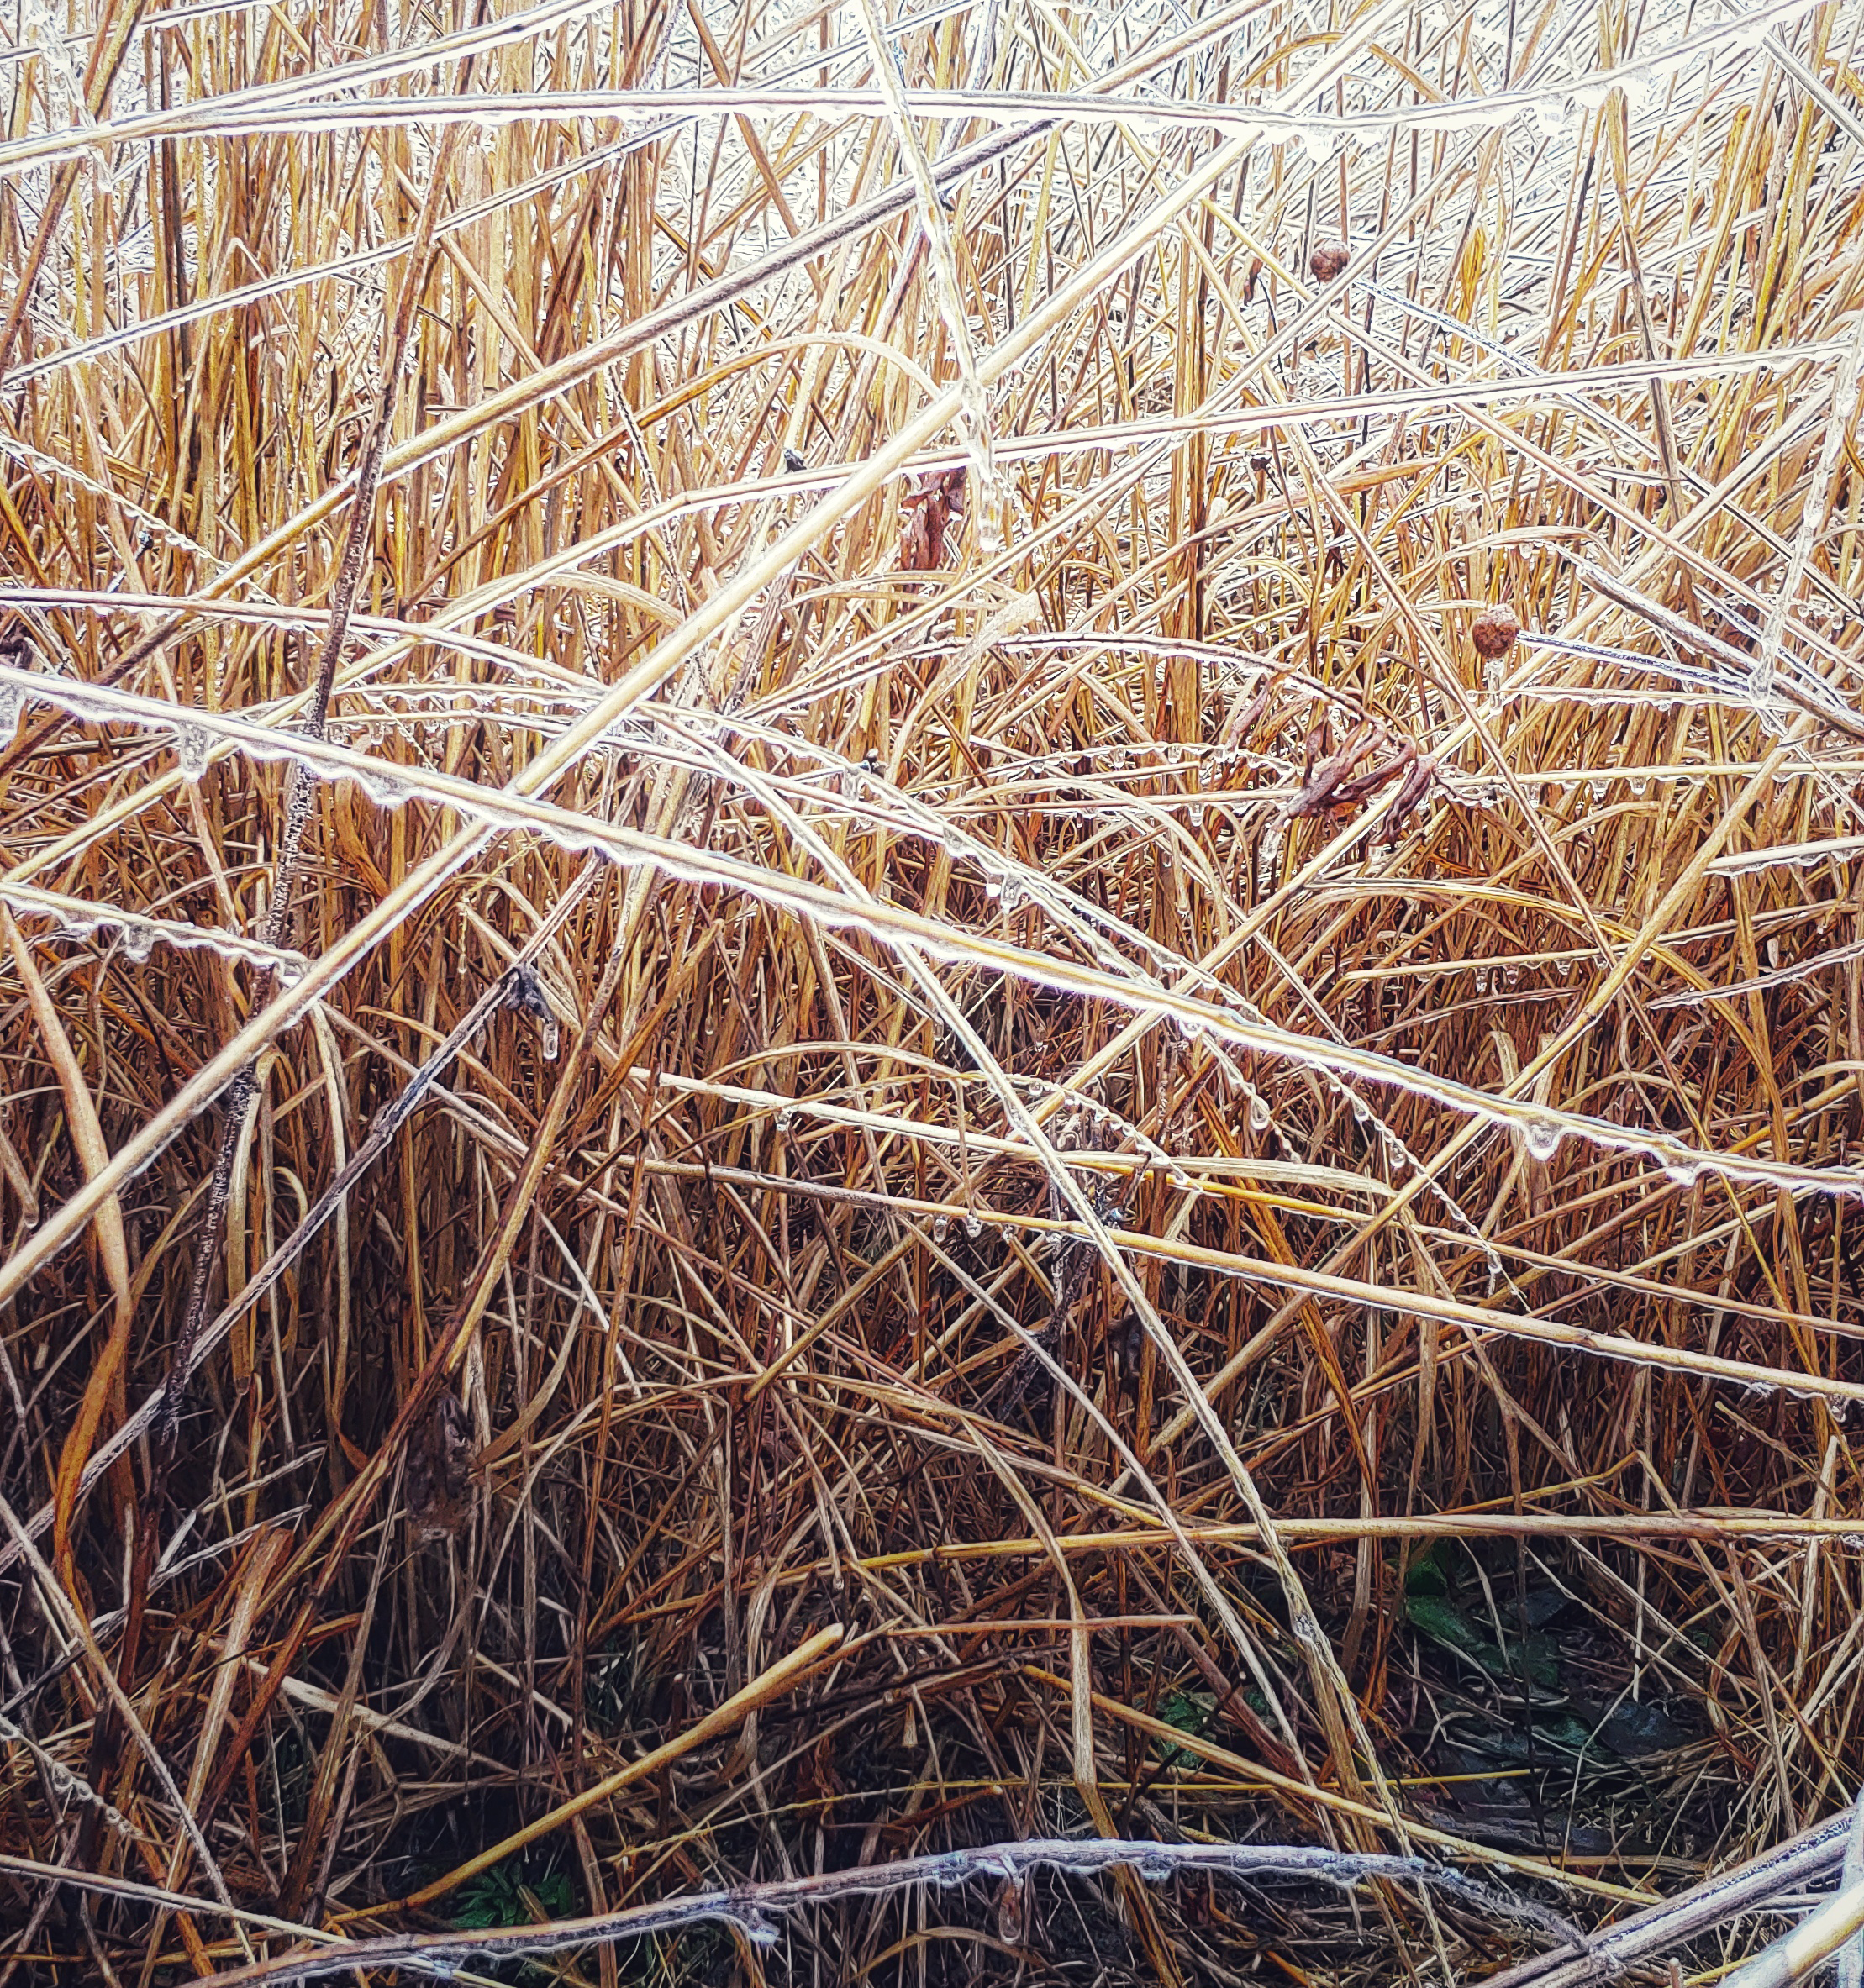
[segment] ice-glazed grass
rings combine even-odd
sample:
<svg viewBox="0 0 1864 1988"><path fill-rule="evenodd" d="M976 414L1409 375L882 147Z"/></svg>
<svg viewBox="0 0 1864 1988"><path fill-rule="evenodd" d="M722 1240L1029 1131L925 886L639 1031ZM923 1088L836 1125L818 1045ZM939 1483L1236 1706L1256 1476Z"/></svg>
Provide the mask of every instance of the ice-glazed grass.
<svg viewBox="0 0 1864 1988"><path fill-rule="evenodd" d="M1780 1928L1764 1908L1837 1868L1842 1832L1753 1861L1846 1808L1859 1786L1864 1184L1864 6L1503 0L938 4L55 7L23 0L0 42L0 1983L430 1979L752 1983L1576 1981L1629 1964L1714 1979Z"/></svg>

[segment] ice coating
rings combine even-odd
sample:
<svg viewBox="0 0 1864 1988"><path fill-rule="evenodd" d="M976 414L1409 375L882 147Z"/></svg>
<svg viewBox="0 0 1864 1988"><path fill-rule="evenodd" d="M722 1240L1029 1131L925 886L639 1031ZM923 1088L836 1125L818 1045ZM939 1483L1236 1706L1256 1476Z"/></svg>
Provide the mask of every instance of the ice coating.
<svg viewBox="0 0 1864 1988"><path fill-rule="evenodd" d="M642 176L673 225L646 245L650 275L571 257L534 351L487 339L464 285L505 269L519 339L529 344L522 251L482 268L481 243L453 236L409 382L371 583L384 611L347 623L328 751L303 737L303 681L333 521L366 508L345 494L352 425L295 485L282 516L161 476L134 429L100 456L82 425L129 366L162 377L166 346L303 385L279 321L330 298L380 308L398 218L354 215L329 239L253 236L254 267L324 273L265 297L203 293L242 273L184 243L180 292L213 329L205 342L125 323L148 271L128 258L89 292L60 260L21 342L50 386L29 403L69 402L70 435L46 444L93 467L102 495L47 465L14 463L37 505L81 520L32 624L44 671L142 694L74 714L34 694L12 765L20 877L66 891L30 937L81 1023L92 996L116 1033L166 985L229 997L208 1018L182 1013L187 1110L212 1099L219 1038L270 1050L288 1189L350 1177L342 1219L368 1221L388 1182L348 1176L345 1076L358 1112L376 1108L576 870L599 876L599 897L540 963L554 1008L482 1026L410 1149L450 1139L477 1165L488 1216L514 1164L542 1163L547 1189L477 1343L455 1347L458 1396L504 1458L573 1461L592 1428L575 1398L599 1338L638 1417L617 1452L630 1465L678 1348L643 1358L645 1393L627 1366L659 1324L609 1302L631 1273L608 1248L644 1216L702 1271L678 1300L722 1354L692 1403L736 1415L736 1366L766 1407L725 1454L719 1517L727 1609L757 1595L733 1668L750 1677L796 1618L785 1571L766 1620L762 1504L798 1473L798 1442L828 1387L861 1413L898 1376L929 1440L976 1438L1042 1475L1043 1449L1125 1468L1117 1437L1165 1412L1167 1493L1121 1478L1107 1531L1143 1526L1182 1603L1193 1556L1222 1576L1192 1605L1220 1637L1261 1636L1277 1673L1252 1707L1325 1675L1356 1505L1361 1584L1390 1596L1389 1528L1415 1407L1419 1491L1441 1490L1434 1443L1477 1417L1475 1470L1497 1490L1483 1391L1573 1370L1588 1395L1699 1402L1712 1433L1745 1387L1765 1390L1754 1421L1814 1444L1846 1395L1819 1380L1830 1304L1790 1289L1813 1375L1715 1362L1716 1351L1774 1350L1740 1264L1727 1323L1706 1304L1715 1266L1676 1254L1675 1239L1752 1225L1762 1250L1798 1223L1809 1266L1850 1218L1819 1197L1861 1155L1812 1118L1843 1117L1835 954L1864 756L1814 726L1804 698L1857 701L1855 628L1830 597L1854 549L1827 532L1809 563L1764 698L1750 670L1644 625L1572 582L1582 556L1751 654L1788 558L1816 432L1794 454L1740 463L1700 445L1743 394L1768 411L1741 432L1822 413L1844 309L1779 292L1789 344L1696 306L1724 220L1745 255L1772 213L1742 193L1703 234L1719 180L1707 167L1731 118L1773 70L1729 35L1672 54L1704 19L1665 0L1624 24L1686 97L1709 85L1710 109L1651 121L1650 74L1582 79L1615 24L1414 9L1414 37L1373 5L1029 16L1053 100L1007 92L1005 171L947 172L995 48L1026 24L1002 4L910 49L916 72L959 85L905 108L939 173L998 471L1014 466L1012 547L990 571L892 570L898 494L928 471L976 471L922 232L905 208L821 251L811 234L853 159L890 193L904 183L850 8L821 23L821 60L791 91L780 16L727 51L733 87L708 92L682 18L637 101L523 87L478 116L445 69L407 94L219 107L223 130L112 141L83 197L122 213L123 189L251 130L366 159L371 103L383 103L384 157L404 150L418 183L438 134L465 200L519 191L485 234L556 228L586 197L596 246L622 240L632 187L589 168L696 73L688 144L664 145ZM318 957L236 965L197 952L177 968L153 924L87 923L92 899L250 925L289 786L293 818L314 812L304 927ZM1363 1443L1368 1496L1324 1507L1345 1522L1305 1604L1237 1628L1230 1563L1270 1553L1249 1528L1251 1471L1272 1507ZM1420 809L1278 817L1364 718L1433 762ZM329 1229L216 1364L257 1348L251 1399L289 1444L318 1404L266 1370L267 1328L363 1239ZM1062 1539L1050 1597L1056 1656L1073 1658L1077 1738L1104 1663L1101 1583L1064 1593L1087 1544ZM1786 95L1813 136L1782 199L1841 213L1863 171L1842 121ZM1265 37L1311 32L1287 75L1361 39L1305 103L1215 103ZM668 1227L708 1193L768 1236L766 1298L704 1273L713 1234ZM655 973L654 939L628 968L626 1000L579 1011L611 928L695 939L692 998ZM848 1552L884 1554L827 1448L803 1436L803 1465L825 1468L816 1561L839 1600ZM1094 1309L1039 1364L1024 1325L1040 1314L1006 1280L1092 1261ZM1749 884L1714 868L1682 916L1658 915L1661 892L1761 776L1752 833L1737 820L1723 856L1772 851ZM1787 1127L1719 1094L1708 1111L1692 1078L1776 1035ZM1487 683L1457 640L1481 602L1512 597L1533 626ZM985 588L1040 593L1045 627L970 652ZM1100 252L1097 281L1000 368L996 342ZM1081 116L1058 108L1130 49L1187 45L1151 77L1120 76ZM141 536L130 495L197 524L223 565ZM1577 184L1608 125L1631 146L1635 215L1603 172ZM1657 1023L1671 1036L1682 1096L1640 1062L1665 993L1703 1011ZM1027 1354L1058 1413L1021 1415L990 1383ZM442 1330L477 1216L452 1231L429 1305ZM1161 1528L1192 1472L1214 1487L1189 1544ZM576 1128L561 1170L528 1135L535 1098ZM1198 185L1211 146L1267 123L1242 167ZM1203 1443L1162 1334L1177 1339L1218 1427ZM606 19L554 74L603 81ZM1512 1057L1586 1029L1578 1054L1524 1076ZM1331 297L1316 297L1312 245L1351 245ZM1652 337L1614 229L1646 249ZM262 1189L246 1269L291 1204ZM1573 1231L1619 1233L1624 1246L1574 1250L1583 1290L1558 1253ZM345 406L366 374L340 341L328 364ZM1362 1742L1350 1727L1320 1770L1347 1786ZM746 1890L719 1915L742 1928L777 1922ZM488 1601L511 1559L461 1554ZM120 1109L109 1128L140 1165L154 1144ZM1409 130L1356 119L1435 94ZM942 424L883 455L937 394ZM542 1377L566 1389L531 1422L520 1402ZM1652 408L1667 398L1681 453L1656 448ZM815 537L779 540L763 521L816 516ZM162 1165L168 1200L192 1160L177 1144ZM1161 1786L1209 1779L1166 1753ZM552 160L561 192L540 197L532 156ZM973 1875L1027 1871L985 1847ZM835 508L872 465L887 464L854 509ZM613 1105L608 1126L582 1121L587 1091ZM289 615L251 597L261 581L292 597ZM1161 1875L1170 1860L1134 1852L1133 1868ZM940 1458L941 1472L976 1471L973 1458Z"/></svg>
<svg viewBox="0 0 1864 1988"><path fill-rule="evenodd" d="M271 972L287 982L302 977L310 964L303 954L270 947L252 938L187 921L166 918L73 897L25 883L0 879L0 901L16 912L48 920L59 937L87 943L100 933L119 933L124 950L133 960L147 960L156 944L211 953L229 962Z"/></svg>
<svg viewBox="0 0 1864 1988"><path fill-rule="evenodd" d="M487 828L529 831L574 855L599 851L624 865L646 864L665 876L701 886L721 886L864 934L889 951L904 944L939 960L1002 971L1052 991L1083 993L1171 1023L1193 1039L1298 1063L1342 1090L1354 1078L1500 1128L1543 1124L1548 1115L1535 1107L1407 1065L1394 1058L1245 1019L1229 1003L1216 1005L1091 966L951 928L898 906L866 897L858 902L835 888L571 812L549 803L424 769L398 765L392 771L334 744L272 731L224 714L198 713L188 721L261 758L299 764L315 777L366 776L387 805L404 805L418 797L448 803ZM1864 1166L1803 1167L1746 1154L1698 1152L1672 1135L1569 1112L1556 1114L1562 1134L1607 1150L1644 1154L1671 1171L1713 1170L1730 1180L1864 1196ZM0 665L0 690L14 684L27 694L89 719L175 729L173 707L126 692ZM1840 844L1726 860L1742 868L1766 861L1824 861L1840 849L1864 844L1861 836ZM1382 1117L1361 1097L1369 1118Z"/></svg>

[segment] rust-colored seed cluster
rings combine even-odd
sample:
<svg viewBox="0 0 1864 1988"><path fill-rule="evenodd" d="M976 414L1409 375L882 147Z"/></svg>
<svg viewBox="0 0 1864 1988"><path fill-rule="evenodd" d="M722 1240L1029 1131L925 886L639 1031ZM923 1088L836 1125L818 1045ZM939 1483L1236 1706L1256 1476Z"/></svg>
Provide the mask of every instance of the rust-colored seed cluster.
<svg viewBox="0 0 1864 1988"><path fill-rule="evenodd" d="M1323 284L1331 283L1346 269L1351 259L1351 249L1344 239L1330 239L1317 244L1310 254L1309 266L1315 278Z"/></svg>
<svg viewBox="0 0 1864 1988"><path fill-rule="evenodd" d="M1520 634L1520 623L1514 611L1503 603L1487 607L1471 624L1471 640L1477 653L1486 660L1498 660L1512 647Z"/></svg>

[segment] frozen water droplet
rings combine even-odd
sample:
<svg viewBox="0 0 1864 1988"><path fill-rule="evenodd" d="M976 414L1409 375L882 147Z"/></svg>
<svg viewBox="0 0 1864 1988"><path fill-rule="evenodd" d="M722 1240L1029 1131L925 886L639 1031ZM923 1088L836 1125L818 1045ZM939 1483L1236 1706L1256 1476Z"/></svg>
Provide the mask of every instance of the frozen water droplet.
<svg viewBox="0 0 1864 1988"><path fill-rule="evenodd" d="M371 766L357 774L358 784L366 797L379 807L399 807L408 799L408 789L399 777Z"/></svg>
<svg viewBox="0 0 1864 1988"><path fill-rule="evenodd" d="M1551 1117L1537 1117L1529 1120L1522 1128L1524 1143L1530 1159L1543 1164L1551 1160L1556 1152L1563 1135L1563 1128L1559 1121Z"/></svg>
<svg viewBox="0 0 1864 1988"><path fill-rule="evenodd" d="M935 1242L942 1244L946 1239L949 1233L950 1224L948 1217L941 1214L935 1219L932 1228L932 1236Z"/></svg>
<svg viewBox="0 0 1864 1988"><path fill-rule="evenodd" d="M981 1235L984 1226L981 1218L973 1211L967 1213L965 1221L965 1227L967 1236L974 1240Z"/></svg>
<svg viewBox="0 0 1864 1988"><path fill-rule="evenodd" d="M1362 1124L1366 1123L1371 1116L1370 1107L1356 1094L1350 1097L1350 1102L1354 1119Z"/></svg>
<svg viewBox="0 0 1864 1988"><path fill-rule="evenodd" d="M0 742L10 741L15 735L24 708L25 699L24 690L14 685L0 686Z"/></svg>
<svg viewBox="0 0 1864 1988"><path fill-rule="evenodd" d="M775 1123L776 1129L781 1133L787 1133L793 1126L795 1115L793 1107L786 1107L780 1109L776 1115Z"/></svg>
<svg viewBox="0 0 1864 1988"><path fill-rule="evenodd" d="M152 927L140 921L126 923L124 928L123 945L125 954L132 961L141 963L148 960L152 952L155 934Z"/></svg>
<svg viewBox="0 0 1864 1988"><path fill-rule="evenodd" d="M184 778L191 782L197 781L207 770L211 743L207 733L196 726L182 726L176 733L176 751L180 769Z"/></svg>
<svg viewBox="0 0 1864 1988"><path fill-rule="evenodd" d="M557 1058L561 1045L561 1028L555 1016L545 1017L540 1025L540 1051L545 1061L555 1061Z"/></svg>
<svg viewBox="0 0 1864 1988"><path fill-rule="evenodd" d="M1271 1109L1264 1097L1256 1092L1250 1099L1248 1117L1251 1128L1258 1133L1266 1129L1271 1121Z"/></svg>

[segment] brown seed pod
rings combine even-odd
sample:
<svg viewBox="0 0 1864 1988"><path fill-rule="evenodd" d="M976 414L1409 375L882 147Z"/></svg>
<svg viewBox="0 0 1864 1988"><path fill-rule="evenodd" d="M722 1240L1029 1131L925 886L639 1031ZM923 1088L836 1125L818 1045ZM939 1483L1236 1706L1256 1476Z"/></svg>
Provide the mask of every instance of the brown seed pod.
<svg viewBox="0 0 1864 1988"><path fill-rule="evenodd" d="M1486 607L1472 623L1471 640L1477 653L1486 660L1498 660L1511 648L1520 634L1520 624L1515 613L1503 603Z"/></svg>
<svg viewBox="0 0 1864 1988"><path fill-rule="evenodd" d="M1345 271L1351 259L1350 247L1343 239L1333 239L1321 241L1314 246L1310 255L1310 268L1316 279L1323 284L1330 283Z"/></svg>

